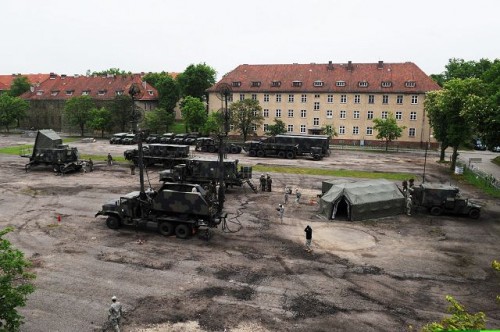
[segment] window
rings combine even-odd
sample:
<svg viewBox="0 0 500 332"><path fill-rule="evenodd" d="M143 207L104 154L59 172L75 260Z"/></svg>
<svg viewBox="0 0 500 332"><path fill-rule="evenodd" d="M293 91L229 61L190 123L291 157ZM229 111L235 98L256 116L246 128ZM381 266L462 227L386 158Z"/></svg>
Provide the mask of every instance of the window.
<svg viewBox="0 0 500 332"><path fill-rule="evenodd" d="M253 124L251 126L252 131L255 132L257 129L257 125Z"/></svg>
<svg viewBox="0 0 500 332"><path fill-rule="evenodd" d="M281 102L281 94L276 94L276 102Z"/></svg>
<svg viewBox="0 0 500 332"><path fill-rule="evenodd" d="M153 94L155 93L151 90L148 90L148 94L151 96L155 95Z"/></svg>
<svg viewBox="0 0 500 332"><path fill-rule="evenodd" d="M402 112L400 111L396 111L396 112L395 116L396 120L402 120Z"/></svg>
<svg viewBox="0 0 500 332"><path fill-rule="evenodd" d="M346 112L345 110L341 110L340 113L340 119L346 119Z"/></svg>
<svg viewBox="0 0 500 332"><path fill-rule="evenodd" d="M324 85L323 81L318 80L313 83L314 87L322 87Z"/></svg>
<svg viewBox="0 0 500 332"><path fill-rule="evenodd" d="M320 98L320 94L315 94L314 97L315 99L319 99Z"/></svg>
<svg viewBox="0 0 500 332"><path fill-rule="evenodd" d="M388 112L387 111L383 111L382 114L381 118L383 119L387 119L388 117Z"/></svg>
<svg viewBox="0 0 500 332"><path fill-rule="evenodd" d="M339 133L340 135L344 135L345 133L345 126L340 126L339 129Z"/></svg>
<svg viewBox="0 0 500 332"><path fill-rule="evenodd" d="M405 87L410 87L412 88L416 86L416 82L414 81L406 81L405 83Z"/></svg>
<svg viewBox="0 0 500 332"><path fill-rule="evenodd" d="M269 94L264 94L264 98L263 96L264 100L263 98L264 102L269 102Z"/></svg>
<svg viewBox="0 0 500 332"><path fill-rule="evenodd" d="M287 124L287 132L293 132L294 128L294 125L293 124L289 124L288 126Z"/></svg>
<svg viewBox="0 0 500 332"><path fill-rule="evenodd" d="M245 98L245 94L240 94L239 99L241 101L243 101Z"/></svg>
<svg viewBox="0 0 500 332"><path fill-rule="evenodd" d="M252 114L254 118L255 117L257 116L257 112L259 111L255 110L252 110Z"/></svg>
<svg viewBox="0 0 500 332"><path fill-rule="evenodd" d="M358 81L358 86L361 87L368 87L368 82L366 81L360 81L359 83Z"/></svg>
<svg viewBox="0 0 500 332"><path fill-rule="evenodd" d="M269 117L269 109L263 109L263 117Z"/></svg>
<svg viewBox="0 0 500 332"><path fill-rule="evenodd" d="M331 110L327 110L326 113L326 117L329 118L333 118L333 111Z"/></svg>
<svg viewBox="0 0 500 332"><path fill-rule="evenodd" d="M74 91L75 90L66 90L66 95L70 96L73 95Z"/></svg>
<svg viewBox="0 0 500 332"><path fill-rule="evenodd" d="M99 90L98 93L99 96L105 95L107 91L108 90Z"/></svg>
<svg viewBox="0 0 500 332"><path fill-rule="evenodd" d="M281 109L276 109L275 113L275 117L280 118L281 116Z"/></svg>
<svg viewBox="0 0 500 332"><path fill-rule="evenodd" d="M301 113L301 118L306 118L307 111L306 110L302 110L300 111Z"/></svg>
<svg viewBox="0 0 500 332"><path fill-rule="evenodd" d="M269 130L269 124L264 124L263 127L264 132L268 132Z"/></svg>
<svg viewBox="0 0 500 332"><path fill-rule="evenodd" d="M373 119L373 113L374 115L373 111L368 111L367 114L367 119L369 120Z"/></svg>
<svg viewBox="0 0 500 332"><path fill-rule="evenodd" d="M272 87L280 87L281 85L281 81L272 81L271 84Z"/></svg>
<svg viewBox="0 0 500 332"><path fill-rule="evenodd" d="M343 94L342 96L341 94L341 98L340 103L347 103L347 95Z"/></svg>
<svg viewBox="0 0 500 332"><path fill-rule="evenodd" d="M293 81L292 84L293 87L300 87L302 86L302 82L300 81Z"/></svg>
<svg viewBox="0 0 500 332"><path fill-rule="evenodd" d="M411 100L411 104L418 104L418 95L412 95Z"/></svg>
<svg viewBox="0 0 500 332"><path fill-rule="evenodd" d="M121 90L117 90L116 93L117 96L123 95L123 92L125 91ZM152 90L147 90L150 91Z"/></svg>
<svg viewBox="0 0 500 332"><path fill-rule="evenodd" d="M294 116L294 110L293 109L289 109L288 112L288 116L289 118L293 118Z"/></svg>
<svg viewBox="0 0 500 332"><path fill-rule="evenodd" d="M416 131L416 129L414 128L409 128L409 132L408 133L409 137L415 137Z"/></svg>
<svg viewBox="0 0 500 332"><path fill-rule="evenodd" d="M410 120L417 120L417 112L410 112Z"/></svg>
<svg viewBox="0 0 500 332"><path fill-rule="evenodd" d="M90 94L90 90L83 90L82 93L82 95L89 95Z"/></svg>
<svg viewBox="0 0 500 332"><path fill-rule="evenodd" d="M306 133L306 125L300 125L300 133Z"/></svg>
<svg viewBox="0 0 500 332"><path fill-rule="evenodd" d="M366 135L373 135L373 127L366 127Z"/></svg>
<svg viewBox="0 0 500 332"><path fill-rule="evenodd" d="M334 96L333 94L329 94L328 96L327 94L327 103L333 103L334 101Z"/></svg>
<svg viewBox="0 0 500 332"><path fill-rule="evenodd" d="M253 81L251 84L252 87L259 87L261 86L261 82L259 81Z"/></svg>
<svg viewBox="0 0 500 332"><path fill-rule="evenodd" d="M383 95L382 98L382 104L388 104L389 102L389 96L387 95Z"/></svg>
<svg viewBox="0 0 500 332"><path fill-rule="evenodd" d="M397 99L396 103L399 104L403 104L403 95L397 95Z"/></svg>
<svg viewBox="0 0 500 332"><path fill-rule="evenodd" d="M252 94L252 98L251 96L252 100L257 100L257 94Z"/></svg>
<svg viewBox="0 0 500 332"><path fill-rule="evenodd" d="M319 118L313 118L313 125L315 126L319 126L320 120L319 122Z"/></svg>
<svg viewBox="0 0 500 332"><path fill-rule="evenodd" d="M355 104L359 104L360 102L360 95L355 95L354 98L354 102Z"/></svg>
<svg viewBox="0 0 500 332"><path fill-rule="evenodd" d="M233 101L233 94L229 94L228 97L228 101L231 102Z"/></svg>
<svg viewBox="0 0 500 332"><path fill-rule="evenodd" d="M353 132L352 130L353 135L358 135L359 133L359 127L357 126L353 126Z"/></svg>
<svg viewBox="0 0 500 332"><path fill-rule="evenodd" d="M293 103L294 101L294 96L295 95L292 94L288 95L288 101L289 103Z"/></svg>
<svg viewBox="0 0 500 332"><path fill-rule="evenodd" d="M320 109L320 102L314 102L314 109L315 111L319 111Z"/></svg>
<svg viewBox="0 0 500 332"><path fill-rule="evenodd" d="M353 118L355 119L359 119L360 117L360 111L354 111L353 114Z"/></svg>
<svg viewBox="0 0 500 332"><path fill-rule="evenodd" d="M381 86L384 88L388 88L392 86L392 82L390 81L382 81Z"/></svg>
<svg viewBox="0 0 500 332"><path fill-rule="evenodd" d="M232 81L232 86L235 87L240 87L241 86L241 82L239 81L234 81L233 83Z"/></svg>
<svg viewBox="0 0 500 332"><path fill-rule="evenodd" d="M375 102L375 96L373 95L369 95L368 98L368 103L370 104L374 104Z"/></svg>
<svg viewBox="0 0 500 332"><path fill-rule="evenodd" d="M339 87L344 87L346 86L346 82L344 81L336 81L336 86Z"/></svg>
<svg viewBox="0 0 500 332"><path fill-rule="evenodd" d="M51 91L51 96L57 96L57 95L59 92L59 90L53 90L55 91Z"/></svg>
<svg viewBox="0 0 500 332"><path fill-rule="evenodd" d="M307 101L307 95L306 94L302 94L301 97L301 101L302 103L306 103Z"/></svg>

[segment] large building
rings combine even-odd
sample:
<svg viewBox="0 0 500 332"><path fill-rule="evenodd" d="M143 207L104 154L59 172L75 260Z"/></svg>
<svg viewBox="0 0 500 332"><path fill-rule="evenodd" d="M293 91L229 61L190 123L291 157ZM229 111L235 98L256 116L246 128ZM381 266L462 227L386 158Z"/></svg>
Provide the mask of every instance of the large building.
<svg viewBox="0 0 500 332"><path fill-rule="evenodd" d="M274 124L276 119L282 119L288 132L296 134L320 134L330 125L338 135L332 140L336 143L355 145L377 145L382 143L376 136L373 119L378 118L387 118L391 112L399 125L405 127L403 134L397 141L400 146L416 147L425 145L431 138L429 122L424 110L425 92L439 89L438 85L417 66L412 62L400 63L354 63L350 62L342 64L335 64L331 62L324 64L315 64L241 65L226 75L215 85L208 90L208 111L218 111L224 107L219 88L223 82L230 88L229 102L247 99L255 99L259 101L264 119L263 125L255 129L256 135L261 136L267 131L268 126Z"/></svg>

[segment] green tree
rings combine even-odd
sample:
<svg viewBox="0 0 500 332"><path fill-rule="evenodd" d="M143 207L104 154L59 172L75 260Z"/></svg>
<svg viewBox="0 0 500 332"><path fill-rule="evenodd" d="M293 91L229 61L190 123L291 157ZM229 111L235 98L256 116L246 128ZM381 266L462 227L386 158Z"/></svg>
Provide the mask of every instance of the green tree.
<svg viewBox="0 0 500 332"><path fill-rule="evenodd" d="M274 121L275 122L273 125L269 125L266 134L267 135L273 136L281 134L286 133L285 123L280 119L275 118Z"/></svg>
<svg viewBox="0 0 500 332"><path fill-rule="evenodd" d="M79 96L73 97L66 101L65 106L64 112L66 116L67 122L72 126L76 126L80 129L82 138L84 135L86 123L90 120L91 116L91 110L95 107L94 102L90 96L86 95L84 96Z"/></svg>
<svg viewBox="0 0 500 332"><path fill-rule="evenodd" d="M330 137L338 136L338 133L336 131L334 126L332 125L327 125L321 129L321 130L325 136L326 135Z"/></svg>
<svg viewBox="0 0 500 332"><path fill-rule="evenodd" d="M210 87L215 84L216 80L216 70L209 66L204 63L196 65L192 64L187 67L184 72L178 75L177 80L179 84L182 97L191 96L203 100L205 95L205 91Z"/></svg>
<svg viewBox="0 0 500 332"><path fill-rule="evenodd" d="M117 76L118 75L132 75L131 71L127 72L118 68L111 68L106 70L100 71L95 71L90 74L90 75L94 76L92 75L100 76L113 75ZM90 71L90 70L86 72L89 73Z"/></svg>
<svg viewBox="0 0 500 332"><path fill-rule="evenodd" d="M104 131L111 131L113 126L112 121L112 112L102 106L101 108L94 108L90 110L90 116L87 124L91 129L96 130L101 130L101 137L104 137Z"/></svg>
<svg viewBox="0 0 500 332"><path fill-rule="evenodd" d="M31 85L27 77L25 76L18 76L12 81L10 89L9 94L14 97L17 97L30 90Z"/></svg>
<svg viewBox="0 0 500 332"><path fill-rule="evenodd" d="M200 131L204 126L207 119L207 115L204 103L199 99L195 97L188 96L181 102L181 110L182 116L185 122L186 127L186 131Z"/></svg>
<svg viewBox="0 0 500 332"><path fill-rule="evenodd" d="M451 317L444 318L439 322L430 323L424 326L421 331L423 332L456 331L467 331L485 329L486 323L486 315L482 312L471 314L467 312L465 307L458 302L453 297L448 295L445 299L451 304L448 308L448 312L451 313Z"/></svg>
<svg viewBox="0 0 500 332"><path fill-rule="evenodd" d="M18 97L13 97L7 94L0 94L0 126L5 127L8 133L10 127L15 121L20 119L26 116L26 112L29 108L29 104L24 100Z"/></svg>
<svg viewBox="0 0 500 332"><path fill-rule="evenodd" d="M248 99L244 99L244 100L232 103L229 108L230 114L230 121L233 125L235 129L243 135L244 142L246 141L248 135L254 132L253 127L258 127L263 123L264 119L262 115L262 109L257 100Z"/></svg>
<svg viewBox="0 0 500 332"><path fill-rule="evenodd" d="M159 73L149 73L144 76L143 79L157 89L159 96L159 107L173 113L176 106L180 98L180 90L178 82L172 78L169 74L165 72Z"/></svg>
<svg viewBox="0 0 500 332"><path fill-rule="evenodd" d="M128 95L122 94L124 95L116 95L110 106L110 110L112 114L113 124L119 128L122 132L126 131L126 128L130 126L130 123L132 115L132 98Z"/></svg>
<svg viewBox="0 0 500 332"><path fill-rule="evenodd" d="M16 308L25 306L26 302L27 296L34 291L34 287L30 281L34 279L35 275L27 271L31 264L29 261L24 258L24 254L20 251L12 247L11 243L3 237L4 235L12 231L12 228L6 228L0 231L0 331L18 331L23 321L23 317L18 313Z"/></svg>
<svg viewBox="0 0 500 332"><path fill-rule="evenodd" d="M220 135L223 131L223 120L222 113L213 111L214 112L210 112L208 116L202 131L203 133L208 135L213 134Z"/></svg>
<svg viewBox="0 0 500 332"><path fill-rule="evenodd" d="M152 132L158 133L160 131L168 132L170 127L174 122L175 118L172 112L167 111L162 108L157 108L152 111L145 113L145 117L143 123L144 127L148 129Z"/></svg>
<svg viewBox="0 0 500 332"><path fill-rule="evenodd" d="M480 79L454 79L444 84L443 90L429 92L424 103L424 108L428 116L436 137L442 144L442 146L449 146L453 148L452 159L450 167L451 171L455 168L458 155L458 149L460 145L466 143L476 131L479 123L483 121L488 104L488 100L483 96L485 89L484 85Z"/></svg>
<svg viewBox="0 0 500 332"><path fill-rule="evenodd" d="M385 139L386 152L388 150L388 146L390 142L402 136L402 132L407 127L403 126L398 126L395 118L393 114L389 113L386 119L377 118L373 119L374 124L375 124L373 128L378 132L376 137L379 139Z"/></svg>

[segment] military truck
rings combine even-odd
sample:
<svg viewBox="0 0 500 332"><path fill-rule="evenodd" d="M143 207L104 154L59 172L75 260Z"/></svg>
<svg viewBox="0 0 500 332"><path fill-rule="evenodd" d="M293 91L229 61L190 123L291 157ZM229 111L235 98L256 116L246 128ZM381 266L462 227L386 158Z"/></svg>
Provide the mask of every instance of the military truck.
<svg viewBox="0 0 500 332"><path fill-rule="evenodd" d="M127 145L137 144L138 142L138 137L137 135L132 133L128 133L121 139L120 144Z"/></svg>
<svg viewBox="0 0 500 332"><path fill-rule="evenodd" d="M143 146L143 161L145 166L160 165L167 167L171 167L177 164L182 163L189 157L190 148L188 145L162 144L157 143L155 144L150 144ZM124 155L125 159L132 162L137 166L139 163L139 156L138 149L125 150Z"/></svg>
<svg viewBox="0 0 500 332"><path fill-rule="evenodd" d="M214 138L208 137L199 137L201 138L197 138L196 143L195 149L196 151L207 152L218 152L219 148L219 144ZM233 143L225 143L224 146L224 152L226 153L230 153L234 154L239 153L242 151L242 147L237 145Z"/></svg>
<svg viewBox="0 0 500 332"><path fill-rule="evenodd" d="M166 182L156 191L152 190L146 191L134 191L103 205L101 210L97 212L95 216L107 216L106 225L112 229L117 229L123 226L133 226L146 228L158 231L162 235L169 236L175 234L178 238L185 239L196 232L202 227L210 228L215 227L226 219L227 214L220 211L217 201L206 199L206 192L200 185L184 183L170 183Z"/></svg>
<svg viewBox="0 0 500 332"><path fill-rule="evenodd" d="M481 206L470 201L469 199L461 197L458 187L440 184L424 183L419 186L412 187L413 191L411 192L412 200L416 206L427 208L432 215L438 216L444 213L449 214L458 214L467 215L472 218L476 219L480 217Z"/></svg>
<svg viewBox="0 0 500 332"><path fill-rule="evenodd" d="M247 152L250 157L274 157L292 159L296 158L298 151L298 144L294 144L269 143L261 141L246 141L244 144L243 149Z"/></svg>
<svg viewBox="0 0 500 332"><path fill-rule="evenodd" d="M178 164L170 169L162 171L159 174L160 181L168 182L195 183L205 185L219 180L219 163L218 159L202 159L193 157L186 159L184 163ZM252 167L246 166L242 166L238 171L238 160L224 160L224 164L225 176L224 180L226 187L233 186L241 186L246 183L256 192L256 188L250 180L252 177Z"/></svg>
<svg viewBox="0 0 500 332"><path fill-rule="evenodd" d="M38 130L34 146L32 151L25 151L21 153L21 157L27 157L30 159L29 163L25 165L25 170L28 171L31 167L39 165L52 166L54 171L62 174L82 170L83 164L79 159L79 154L77 148L62 144L62 140L59 135L49 128L45 130Z"/></svg>
<svg viewBox="0 0 500 332"><path fill-rule="evenodd" d="M273 143L284 144L297 145L298 147L297 155L302 156L310 156L315 160L319 160L326 156L330 155L330 137L326 135L302 135L284 134L280 134L275 136L267 137L260 140L266 143Z"/></svg>
<svg viewBox="0 0 500 332"><path fill-rule="evenodd" d="M126 133L115 133L110 139L110 144L122 144L122 139L128 134Z"/></svg>

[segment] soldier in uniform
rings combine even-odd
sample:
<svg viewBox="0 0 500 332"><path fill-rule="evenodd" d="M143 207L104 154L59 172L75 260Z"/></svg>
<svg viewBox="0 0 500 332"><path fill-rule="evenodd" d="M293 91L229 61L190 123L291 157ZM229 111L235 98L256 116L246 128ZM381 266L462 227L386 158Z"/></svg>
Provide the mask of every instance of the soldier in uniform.
<svg viewBox="0 0 500 332"><path fill-rule="evenodd" d="M289 193L289 188L285 186L284 199L284 204L287 204L288 203L289 195L290 191Z"/></svg>
<svg viewBox="0 0 500 332"><path fill-rule="evenodd" d="M304 231L305 231L306 235L306 241L305 246L306 244L306 249L309 253L310 252L312 251L311 247L312 237L312 229L308 224L307 226Z"/></svg>
<svg viewBox="0 0 500 332"><path fill-rule="evenodd" d="M107 158L107 162L108 166L111 166L113 161L113 159L110 153L108 153Z"/></svg>
<svg viewBox="0 0 500 332"><path fill-rule="evenodd" d="M120 302L118 302L116 296L112 296L112 303L109 310L108 319L111 323L113 327L116 332L120 332L120 322L122 314L122 306Z"/></svg>
<svg viewBox="0 0 500 332"><path fill-rule="evenodd" d="M278 208L277 209L278 213L281 223L283 223L284 208L282 204L279 204Z"/></svg>
<svg viewBox="0 0 500 332"><path fill-rule="evenodd" d="M88 164L89 168L89 172L92 172L93 170L93 162L91 158L89 158Z"/></svg>
<svg viewBox="0 0 500 332"><path fill-rule="evenodd" d="M299 204L301 196L301 194L298 188L296 188L295 193L296 198L295 202L298 204Z"/></svg>
<svg viewBox="0 0 500 332"><path fill-rule="evenodd" d="M262 174L260 178L260 186L262 192L266 191L266 178L264 174Z"/></svg>
<svg viewBox="0 0 500 332"><path fill-rule="evenodd" d="M412 196L408 194L407 198L406 199L406 207L407 215L410 216L411 216L412 202Z"/></svg>
<svg viewBox="0 0 500 332"><path fill-rule="evenodd" d="M269 174L266 174L266 188L268 192L271 192L272 184L272 180Z"/></svg>

